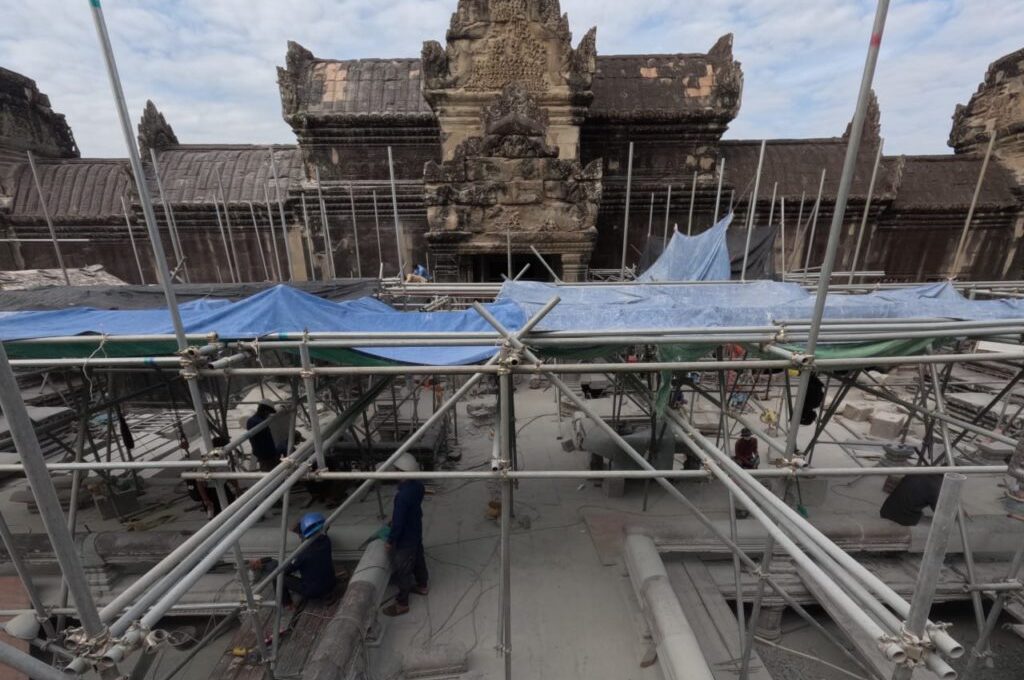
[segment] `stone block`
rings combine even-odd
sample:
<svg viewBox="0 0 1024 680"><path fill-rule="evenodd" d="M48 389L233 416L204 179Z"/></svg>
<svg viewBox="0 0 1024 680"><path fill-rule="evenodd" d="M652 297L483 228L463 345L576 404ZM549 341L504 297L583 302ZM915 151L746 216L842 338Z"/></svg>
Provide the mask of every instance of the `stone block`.
<svg viewBox="0 0 1024 680"><path fill-rule="evenodd" d="M875 438L885 440L892 440L898 437L905 420L905 416L897 413L881 411L877 411L870 417L870 424L869 435Z"/></svg>
<svg viewBox="0 0 1024 680"><path fill-rule="evenodd" d="M865 422L869 421L875 409L874 405L861 401L849 401L845 403L841 416L847 419L858 422Z"/></svg>

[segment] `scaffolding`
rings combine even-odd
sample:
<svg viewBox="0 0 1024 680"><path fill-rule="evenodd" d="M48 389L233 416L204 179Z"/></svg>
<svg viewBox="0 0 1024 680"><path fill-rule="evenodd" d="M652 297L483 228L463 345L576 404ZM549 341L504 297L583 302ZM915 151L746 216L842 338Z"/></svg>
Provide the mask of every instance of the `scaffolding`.
<svg viewBox="0 0 1024 680"><path fill-rule="evenodd" d="M0 535L46 636L32 641L55 656L62 670L0 642L0 661L37 678L55 679L93 671L112 678L141 651L159 644L159 623L212 567L226 559L234 562L245 600L197 645L196 652L241 615L253 629L266 677L273 679L279 628L265 646L258 614L269 606L281 614L281 578L288 562L308 548L315 536L286 552L287 512L282 513L279 566L253 583L242 559L238 540L279 501L287 507L292 488L301 481L359 481L359 487L326 518L325 531L381 482L406 478L495 482L501 489L498 648L507 680L512 674L512 591L510 535L515 483L544 479L637 479L653 481L697 519L733 554L736 582L745 571L760 583L749 621L737 586L737 621L743 645L741 678L746 678L760 610L768 588L872 677L886 677L808 612L769 571L774 555L786 553L827 600L879 649L901 679L922 665L946 680L956 676L948 662L964 656L965 649L929 612L950 535L956 526L962 542L979 634L963 678L969 678L982 659L1008 593L1020 592L1024 544L1016 549L1003 583L979 583L958 495L967 476L1023 475L1012 465L959 465L953 454L966 435L983 435L1022 451L1023 441L949 414L942 368L966 362L1022 365L1024 319L989 321L923 319L830 321L823 318L826 296L878 288L867 284L831 285L837 245L888 2L879 5L824 264L815 284L816 300L813 317L753 327L608 330L603 332L537 331L538 324L561 303L556 294L519 329L509 329L478 301L494 298L498 288L484 284L409 284L400 280L382 281L381 296L418 309L438 301L472 307L494 331L457 333L311 333L297 329L267 338L222 338L185 334L133 137L98 0L90 2L107 61L159 275L176 332L170 336L104 336L93 341L107 347L140 342L173 343L177 351L146 356L61 356L60 346L82 345L82 336L10 342L0 349L0 402L22 463L0 466L0 470L26 475L62 573L64 594L58 608L44 602L0 512ZM200 455L196 461L84 461L81 437L72 463L47 464L14 375L22 369L173 371L186 387L198 432ZM181 478L213 484L224 509L104 606L97 606L74 544L76 502L63 513L50 473L57 470L73 471L72 499L78 497L84 472L151 468L178 470ZM909 602L785 502L787 485L805 477L946 474L914 595ZM873 392L936 425L944 446L944 456L901 468L812 468L814 443L851 387ZM636 470L521 470L517 462L514 377L542 376L572 405L618 446ZM307 418L312 439L298 444L291 436L286 454L270 472L239 471L234 453L271 421L215 446L216 421L203 383L235 379L283 379L292 385L288 404L278 417ZM445 376L453 383L431 412L370 471L329 471L326 453L362 421L365 445L372 442L366 411L400 377ZM454 418L455 407L486 379L496 379L498 408L495 447L489 469L396 473L392 466L436 426ZM789 414L800 414L813 373L834 374L847 384L824 411L809 447L798 448L799 415L777 425L787 436L782 443L731 403L729 373L793 372L798 379L795 395L785 378ZM700 470L659 470L565 380L581 373L606 374L701 459ZM481 365L329 365L315 358L320 351L369 347L461 347L493 346L494 356ZM769 534L766 543L753 552L738 545L735 519L723 530L673 483L683 479L714 479L727 490L730 504L746 510ZM721 412L718 442L706 437L685 412L658 406L658 393L673 376L697 372L719 376L717 392L687 378L694 400L705 399ZM912 339L953 342L953 350L913 356L818 357L818 345ZM750 429L776 450L776 468L753 471L741 469L728 454L728 434L736 424ZM861 375L864 368L912 365L919 370L919 400L907 402ZM714 348L693 361L623 360L622 347L655 348L663 346ZM1024 293L1024 282L982 282L956 285L973 296L1013 297ZM602 361L549 361L546 352L596 347L605 349ZM970 349L968 340L1010 340L1019 348L989 353ZM46 345L57 350L38 358L8 358L9 349ZM764 358L727 359L717 348L743 344ZM223 490L230 481L253 482L230 503ZM985 614L981 592L995 592L995 606ZM770 478L781 479L782 497L761 483ZM637 560L650 559L649 547L636 545ZM339 399L331 381L341 381L346 396ZM1002 391L982 412L988 412L1004 396ZM189 604L195 610L224 604ZM276 599L263 595L276 584Z"/></svg>

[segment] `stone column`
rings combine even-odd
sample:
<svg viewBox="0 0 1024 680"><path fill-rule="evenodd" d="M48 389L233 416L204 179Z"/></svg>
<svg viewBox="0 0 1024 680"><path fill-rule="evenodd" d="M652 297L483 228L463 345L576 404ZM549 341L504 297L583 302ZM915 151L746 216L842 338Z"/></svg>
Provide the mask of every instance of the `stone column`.
<svg viewBox="0 0 1024 680"><path fill-rule="evenodd" d="M562 255L562 280L566 282L581 282L585 280L588 267L582 254L576 253L568 253Z"/></svg>
<svg viewBox="0 0 1024 680"><path fill-rule="evenodd" d="M772 642L778 641L782 636L782 620L787 606L781 605L782 606L762 607L760 614L756 634L758 636Z"/></svg>

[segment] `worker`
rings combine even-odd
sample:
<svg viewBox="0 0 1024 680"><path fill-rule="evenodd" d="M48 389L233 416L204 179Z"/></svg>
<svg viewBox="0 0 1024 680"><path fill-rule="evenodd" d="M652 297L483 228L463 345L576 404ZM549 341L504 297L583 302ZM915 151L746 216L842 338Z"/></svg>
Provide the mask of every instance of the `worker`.
<svg viewBox="0 0 1024 680"><path fill-rule="evenodd" d="M272 470L279 464L282 457L285 453L285 447L277 444L269 426L254 435L250 440L254 456L258 463L260 471L267 472ZM269 418L276 414L276 410L273 404L268 400L261 400L258 405L256 413L247 420L246 425L247 430L251 430L262 424Z"/></svg>
<svg viewBox="0 0 1024 680"><path fill-rule="evenodd" d="M409 612L409 598L411 593L427 596L429 577L425 560L422 531L422 503L425 493L425 487L419 480L405 479L399 483L394 500L394 507L386 547L390 554L393 580L399 589L394 602L383 610L384 614L391 617L400 616ZM414 456L405 452L394 465L396 470L409 473L419 471L420 467Z"/></svg>
<svg viewBox="0 0 1024 680"><path fill-rule="evenodd" d="M934 511L938 501L943 481L943 476L939 474L927 475L907 475L903 477L886 499L880 509L880 516L902 526L915 526L922 520L924 507L929 507Z"/></svg>
<svg viewBox="0 0 1024 680"><path fill-rule="evenodd" d="M325 516L317 511L302 516L292 529L304 539L314 538L307 548L289 562L285 570L284 581L284 590L281 594L282 604L290 609L294 607L293 595L299 596L305 599L320 599L328 597L334 590L337 582L330 537L323 531L326 521ZM274 558L254 559L250 564L256 579L277 569L278 563Z"/></svg>
<svg viewBox="0 0 1024 680"><path fill-rule="evenodd" d="M745 427L741 429L740 436L735 443L734 452L734 462L744 469L751 470L758 469L760 464L758 448L758 440L754 438L750 429Z"/></svg>

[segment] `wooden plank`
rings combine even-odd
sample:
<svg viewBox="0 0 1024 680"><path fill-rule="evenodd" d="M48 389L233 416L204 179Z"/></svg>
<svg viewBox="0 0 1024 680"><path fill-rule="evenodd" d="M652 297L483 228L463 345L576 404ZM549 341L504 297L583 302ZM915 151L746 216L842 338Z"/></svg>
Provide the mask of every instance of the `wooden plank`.
<svg viewBox="0 0 1024 680"><path fill-rule="evenodd" d="M735 680L739 675L742 644L738 637L738 626L735 616L702 561L696 557L687 557L682 560L666 562L666 568L670 581L686 616L694 631L716 680ZM754 680L773 680L755 649L751 655L749 679Z"/></svg>

